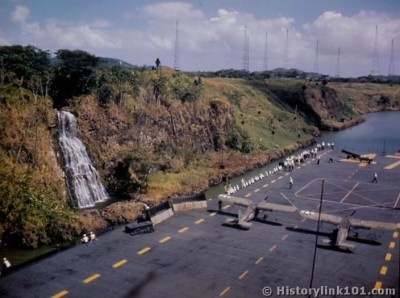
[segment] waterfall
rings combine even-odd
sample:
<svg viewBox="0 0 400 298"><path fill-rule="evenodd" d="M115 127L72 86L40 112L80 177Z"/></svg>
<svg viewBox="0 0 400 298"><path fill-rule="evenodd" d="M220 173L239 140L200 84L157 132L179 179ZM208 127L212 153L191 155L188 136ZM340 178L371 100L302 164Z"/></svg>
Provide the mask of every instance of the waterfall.
<svg viewBox="0 0 400 298"><path fill-rule="evenodd" d="M108 196L105 189L100 180L98 173L92 164L88 155L85 147L81 140L77 137L76 120L73 114L65 111L59 111L58 114L59 136L59 144L64 157L67 180L67 186L70 197L77 200L79 208L91 207L95 205L95 203L107 200Z"/></svg>

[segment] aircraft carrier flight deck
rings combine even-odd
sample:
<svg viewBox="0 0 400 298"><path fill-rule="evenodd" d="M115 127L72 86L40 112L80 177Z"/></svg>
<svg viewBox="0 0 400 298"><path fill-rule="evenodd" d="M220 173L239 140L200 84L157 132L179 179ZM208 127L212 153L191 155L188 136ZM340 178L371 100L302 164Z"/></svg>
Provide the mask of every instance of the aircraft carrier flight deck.
<svg viewBox="0 0 400 298"><path fill-rule="evenodd" d="M228 218L237 218L238 210L246 211L243 207L224 203L219 206L217 197L207 201L207 208L175 212L173 216L154 226L154 232L132 236L124 232L124 226L102 235L94 242L73 247L0 278L0 297L228 297L288 297L294 293L285 292L313 288L327 291L332 288L343 291L335 294L329 293L318 297L399 297L400 155L376 156L371 163L351 159L346 160L346 155L336 149L321 151L319 165L316 158L308 158L291 172L279 171L235 192L234 196L251 200L254 204L266 200L272 204L293 205L299 210L316 213L321 208L322 213L366 221L393 223L397 225L397 229L350 229L347 240L355 245L354 251L349 251L327 244L326 239L332 236L336 226L320 220L318 233L318 222L304 217L298 212L262 211L251 222L251 227L247 230L225 224ZM372 294L377 291L389 291L380 296ZM376 171L378 176L377 183L372 183ZM289 177L293 177L293 185L290 189ZM321 206L322 184L323 193Z"/></svg>

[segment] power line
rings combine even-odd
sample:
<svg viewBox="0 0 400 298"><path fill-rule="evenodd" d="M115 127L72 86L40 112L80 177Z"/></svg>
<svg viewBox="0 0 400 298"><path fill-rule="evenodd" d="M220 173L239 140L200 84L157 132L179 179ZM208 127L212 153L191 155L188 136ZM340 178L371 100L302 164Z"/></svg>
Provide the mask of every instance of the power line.
<svg viewBox="0 0 400 298"><path fill-rule="evenodd" d="M388 76L393 76L395 75L394 66L394 39L392 39L391 46L391 51L390 56L389 67Z"/></svg>
<svg viewBox="0 0 400 298"><path fill-rule="evenodd" d="M314 72L318 74L319 72L318 68L319 68L319 41L317 40L316 46L315 57L314 68Z"/></svg>
<svg viewBox="0 0 400 298"><path fill-rule="evenodd" d="M283 68L288 69L288 29L286 29L286 35L284 51L283 60Z"/></svg>
<svg viewBox="0 0 400 298"><path fill-rule="evenodd" d="M176 23L176 27L175 42L175 47L174 64L174 69L175 71L179 71L179 23L177 19Z"/></svg>
<svg viewBox="0 0 400 298"><path fill-rule="evenodd" d="M340 57L341 51L340 47L338 47L337 56L336 66L334 76L338 78L340 77Z"/></svg>
<svg viewBox="0 0 400 298"><path fill-rule="evenodd" d="M378 75L380 74L379 67L379 53L378 34L378 26L376 26L375 39L374 45L373 54L372 66L371 75Z"/></svg>
<svg viewBox="0 0 400 298"><path fill-rule="evenodd" d="M245 25L244 40L243 60L243 70L247 72L249 72L249 37L247 31L247 25Z"/></svg>
<svg viewBox="0 0 400 298"><path fill-rule="evenodd" d="M268 34L266 31L265 38L264 54L263 69L264 71L268 71Z"/></svg>

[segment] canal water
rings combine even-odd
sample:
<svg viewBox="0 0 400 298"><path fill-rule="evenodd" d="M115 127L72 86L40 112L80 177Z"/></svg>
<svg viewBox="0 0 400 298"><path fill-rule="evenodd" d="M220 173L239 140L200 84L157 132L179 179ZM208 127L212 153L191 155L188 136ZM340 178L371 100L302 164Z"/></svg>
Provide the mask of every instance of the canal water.
<svg viewBox="0 0 400 298"><path fill-rule="evenodd" d="M357 153L393 154L400 149L400 111L390 111L386 112L372 113L366 114L366 121L360 124L338 132L325 132L317 139L317 143L325 142L326 143L334 143L335 150L339 152L343 149ZM237 177L230 180L231 185L240 185L240 181L243 177L246 180L267 170L271 170L278 165L279 160L268 165L251 171L242 176ZM206 198L211 199L215 198L220 194L224 192L224 185L222 182L219 186L210 187L206 193Z"/></svg>

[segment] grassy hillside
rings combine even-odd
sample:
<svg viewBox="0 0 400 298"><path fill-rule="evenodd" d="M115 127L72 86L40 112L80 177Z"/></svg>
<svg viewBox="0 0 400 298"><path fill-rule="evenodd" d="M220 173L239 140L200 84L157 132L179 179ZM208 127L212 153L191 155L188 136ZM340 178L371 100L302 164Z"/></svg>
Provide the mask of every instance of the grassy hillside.
<svg viewBox="0 0 400 298"><path fill-rule="evenodd" d="M93 86L84 93L65 100L68 105L63 107L74 113L78 120L79 135L85 144L106 187L115 200L143 200L153 204L175 195L191 193L206 189L209 185L267 163L310 143L321 129L339 129L362 120L364 112L400 108L399 85L312 82L292 79L251 80L220 78L198 78L164 68L153 70L125 70L115 69L97 69L93 75ZM39 96L13 82L0 87L0 232L3 242L14 241L25 246L35 247L44 244L69 239L80 231L81 226L74 210L68 206L63 172L58 163L56 138L57 130L56 112L53 108L54 103L49 97ZM107 210L108 217L115 211ZM113 218L107 218L107 222L114 222ZM96 216L100 216L104 211L98 211ZM80 218L81 222L93 221Z"/></svg>

